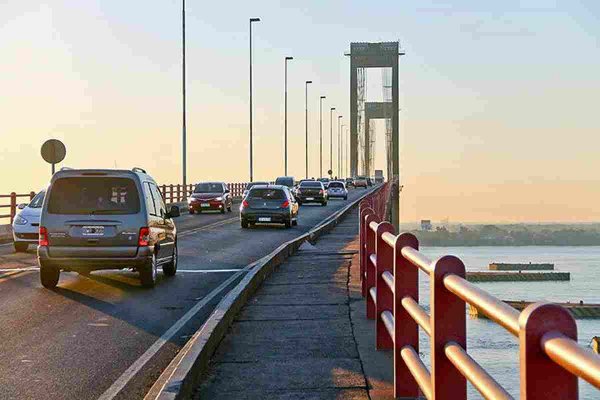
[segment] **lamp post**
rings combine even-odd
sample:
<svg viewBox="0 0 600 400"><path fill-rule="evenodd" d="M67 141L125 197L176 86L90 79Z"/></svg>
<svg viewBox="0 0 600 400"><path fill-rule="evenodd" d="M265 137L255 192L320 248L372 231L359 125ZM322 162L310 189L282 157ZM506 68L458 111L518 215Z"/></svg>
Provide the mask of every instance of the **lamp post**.
<svg viewBox="0 0 600 400"><path fill-rule="evenodd" d="M287 96L288 92L287 87L287 69L288 61L293 59L293 57L287 56L285 59L285 79L284 77L285 83L284 82L285 90L285 96L284 104L285 102L284 121L284 175L287 176L288 174L288 167L287 169L288 163L287 156L288 142L287 137L288 139L287 130Z"/></svg>
<svg viewBox="0 0 600 400"><path fill-rule="evenodd" d="M330 110L330 168L329 168L332 172L333 168L333 162L332 164L333 157L333 149L332 145L333 141L332 130L332 119L333 111L337 110L336 109L335 107L331 107Z"/></svg>
<svg viewBox="0 0 600 400"><path fill-rule="evenodd" d="M341 149L340 145L341 135L341 121L342 117L340 114L338 117L338 167L337 174L340 175L341 173L341 164L340 159Z"/></svg>
<svg viewBox="0 0 600 400"><path fill-rule="evenodd" d="M321 178L323 177L322 170L323 155L322 140L323 142L322 133L322 103L325 98L326 100L326 96L320 96L320 147L319 156L320 162L319 177Z"/></svg>
<svg viewBox="0 0 600 400"><path fill-rule="evenodd" d="M305 82L305 178L308 179L308 107L307 103L308 93L308 85L312 83L310 80Z"/></svg>
<svg viewBox="0 0 600 400"><path fill-rule="evenodd" d="M250 142L249 151L250 175L250 182L254 181L253 180L253 104L252 77L253 79L252 70L252 22L260 22L260 18L250 18L249 21L249 81L250 103L249 107L250 111L250 127L249 144Z"/></svg>
<svg viewBox="0 0 600 400"><path fill-rule="evenodd" d="M185 52L186 48L185 41L185 0L183 0L182 3L182 104L182 154L182 181L184 189L183 199L186 200L187 196L187 158L186 117L186 63Z"/></svg>
<svg viewBox="0 0 600 400"><path fill-rule="evenodd" d="M341 128L339 140L339 154L340 152L339 159L339 178L342 178L344 175L343 171L344 167L344 161L343 163L344 157L344 147L343 143L344 139L344 131L345 125L343 124L342 123Z"/></svg>

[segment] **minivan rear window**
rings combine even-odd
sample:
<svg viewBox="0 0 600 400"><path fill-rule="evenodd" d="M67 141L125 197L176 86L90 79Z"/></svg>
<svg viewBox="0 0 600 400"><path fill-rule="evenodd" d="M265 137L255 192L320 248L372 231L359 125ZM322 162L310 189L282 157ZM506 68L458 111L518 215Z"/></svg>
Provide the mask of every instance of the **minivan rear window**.
<svg viewBox="0 0 600 400"><path fill-rule="evenodd" d="M128 178L114 177L68 177L58 179L54 182L50 191L48 202L48 214L76 214L80 215L91 214L100 214L104 215L117 214L134 214L140 212L140 203L138 190L134 181Z"/></svg>
<svg viewBox="0 0 600 400"><path fill-rule="evenodd" d="M329 184L329 188L343 188L344 186L344 184L340 182L334 181Z"/></svg>
<svg viewBox="0 0 600 400"><path fill-rule="evenodd" d="M280 200L286 198L284 191L280 189L260 188L254 188L250 190L248 197L251 199L257 199L272 200Z"/></svg>
<svg viewBox="0 0 600 400"><path fill-rule="evenodd" d="M276 179L275 184L277 185L281 185L291 187L295 186L294 185L294 179L290 177L280 177Z"/></svg>

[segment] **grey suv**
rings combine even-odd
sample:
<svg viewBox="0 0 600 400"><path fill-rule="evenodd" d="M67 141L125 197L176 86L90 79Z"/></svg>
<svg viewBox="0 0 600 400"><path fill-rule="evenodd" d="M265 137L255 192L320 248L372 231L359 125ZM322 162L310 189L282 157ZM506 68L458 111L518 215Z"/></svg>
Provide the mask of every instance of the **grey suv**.
<svg viewBox="0 0 600 400"><path fill-rule="evenodd" d="M57 286L61 270L88 273L95 270L125 268L130 267L139 272L142 285L151 288L156 284L158 266L161 266L165 275L173 276L177 269L177 233L172 218L179 216L179 208L173 205L168 211L155 181L143 169L135 168L131 170L61 170L53 176L43 203L39 232L38 260L42 285L48 289Z"/></svg>

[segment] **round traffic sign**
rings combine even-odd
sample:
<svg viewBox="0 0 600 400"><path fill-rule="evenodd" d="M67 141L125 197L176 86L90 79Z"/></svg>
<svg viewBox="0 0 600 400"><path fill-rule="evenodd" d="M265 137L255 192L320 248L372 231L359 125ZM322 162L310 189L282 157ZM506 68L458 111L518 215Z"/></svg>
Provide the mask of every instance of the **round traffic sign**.
<svg viewBox="0 0 600 400"><path fill-rule="evenodd" d="M330 175L332 174L332 170L330 169L326 172Z"/></svg>
<svg viewBox="0 0 600 400"><path fill-rule="evenodd" d="M66 149L64 144L60 141L56 139L52 139L45 141L41 148L41 155L43 159L47 162L51 164L55 164L63 161L66 155Z"/></svg>

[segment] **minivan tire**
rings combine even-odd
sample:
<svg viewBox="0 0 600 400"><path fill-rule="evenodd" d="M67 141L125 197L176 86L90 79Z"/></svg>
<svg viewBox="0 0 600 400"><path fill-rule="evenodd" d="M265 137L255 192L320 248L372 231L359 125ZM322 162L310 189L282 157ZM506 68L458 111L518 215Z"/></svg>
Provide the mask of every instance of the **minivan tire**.
<svg viewBox="0 0 600 400"><path fill-rule="evenodd" d="M292 222L291 217L289 220L285 221L285 227L286 229L291 227L292 226Z"/></svg>
<svg viewBox="0 0 600 400"><path fill-rule="evenodd" d="M176 242L173 251L172 261L168 263L163 265L162 269L164 274L167 276L173 276L177 273L178 255L177 244Z"/></svg>
<svg viewBox="0 0 600 400"><path fill-rule="evenodd" d="M16 252L26 252L28 248L29 244L28 243L18 242L14 242L14 248Z"/></svg>
<svg viewBox="0 0 600 400"><path fill-rule="evenodd" d="M152 288L155 286L157 278L157 264L156 255L153 255L151 259L144 264L139 270L140 278L142 286L146 288Z"/></svg>
<svg viewBox="0 0 600 400"><path fill-rule="evenodd" d="M321 205L323 206L327 206L327 202L325 201L324 203L323 201Z"/></svg>
<svg viewBox="0 0 600 400"><path fill-rule="evenodd" d="M52 267L41 267L40 270L40 279L41 283L44 287L48 289L52 289L56 287L58 283L60 275L60 269Z"/></svg>
<svg viewBox="0 0 600 400"><path fill-rule="evenodd" d="M243 220L242 219L241 224L242 229L247 229L249 226L248 222Z"/></svg>

